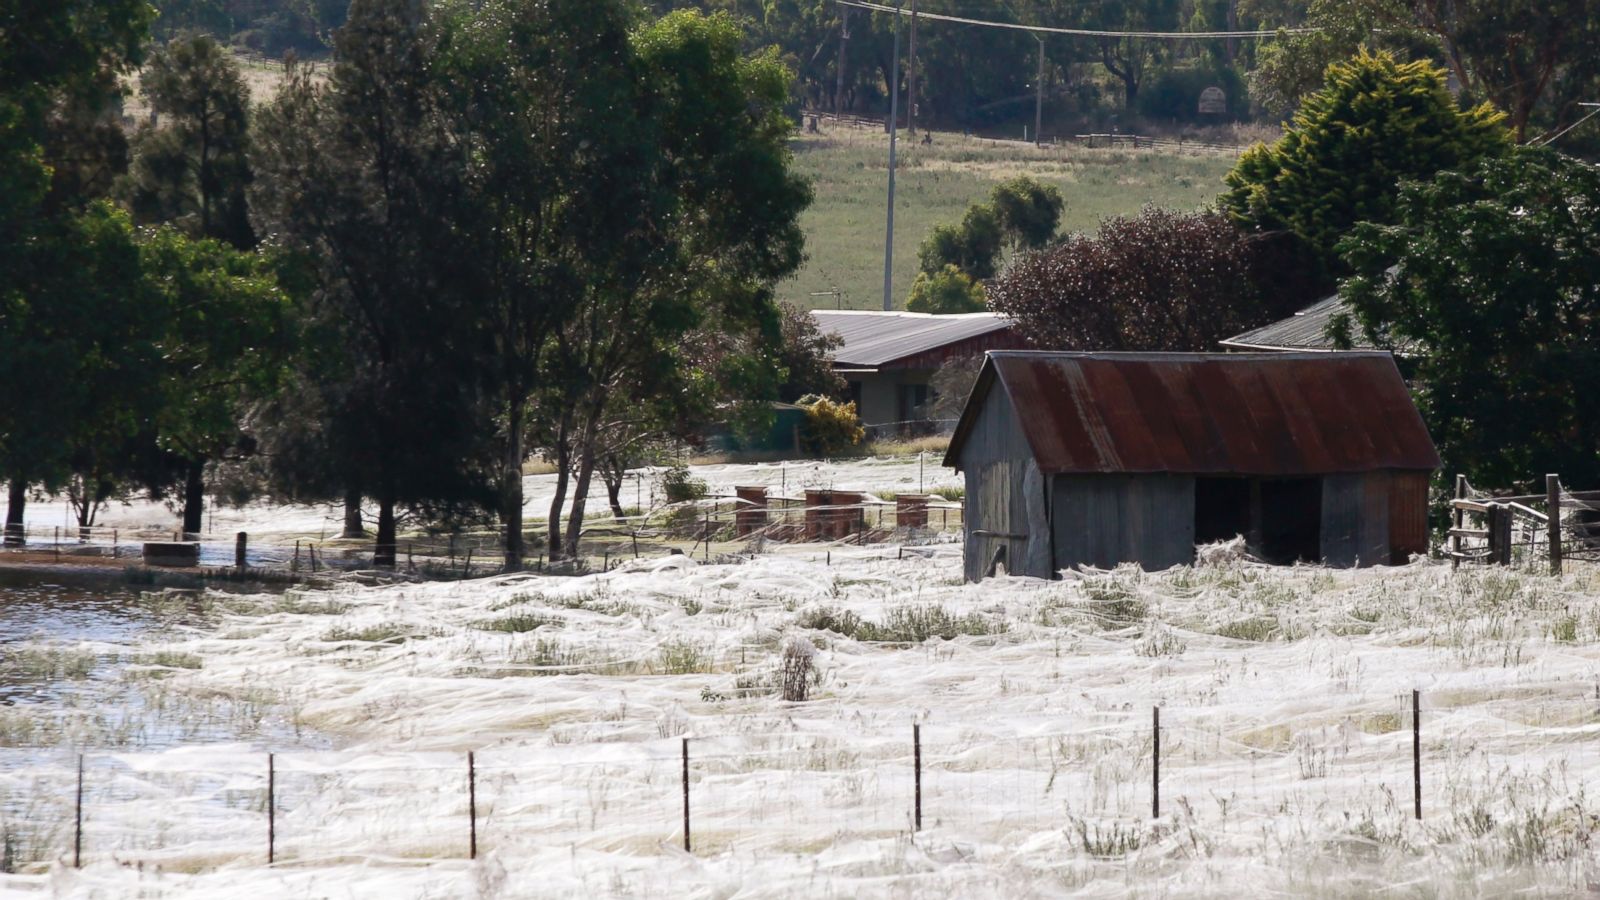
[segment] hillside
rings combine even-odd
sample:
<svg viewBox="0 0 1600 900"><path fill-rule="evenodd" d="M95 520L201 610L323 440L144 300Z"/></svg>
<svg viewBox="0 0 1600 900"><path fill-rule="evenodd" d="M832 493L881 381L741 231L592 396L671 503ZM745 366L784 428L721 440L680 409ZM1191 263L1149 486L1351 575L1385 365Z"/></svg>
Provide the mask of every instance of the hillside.
<svg viewBox="0 0 1600 900"><path fill-rule="evenodd" d="M1131 213L1148 204L1192 210L1212 201L1234 159L1227 154L1063 147L1039 149L1025 143L993 141L954 133L935 133L931 147L902 136L899 147L894 272L895 304L902 307L917 269L916 248L934 225L958 221L971 203L986 199L995 183L1022 173L1058 186L1066 197L1063 230L1092 230L1103 216ZM881 306L887 172L887 135L872 129L825 126L823 135L805 135L795 140L797 168L814 182L815 201L802 218L807 240L807 260L795 277L778 287L781 300L811 307L834 305L834 297L807 295L839 288L844 308L876 309Z"/></svg>

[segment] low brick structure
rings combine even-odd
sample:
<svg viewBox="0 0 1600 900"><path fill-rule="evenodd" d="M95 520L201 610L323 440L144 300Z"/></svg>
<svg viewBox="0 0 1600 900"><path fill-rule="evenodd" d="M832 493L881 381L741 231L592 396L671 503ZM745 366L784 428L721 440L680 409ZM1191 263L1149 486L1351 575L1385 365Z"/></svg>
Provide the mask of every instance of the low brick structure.
<svg viewBox="0 0 1600 900"><path fill-rule="evenodd" d="M735 490L738 502L735 514L735 533L737 537L745 537L765 527L767 523L767 488L763 486L738 486Z"/></svg>
<svg viewBox="0 0 1600 900"><path fill-rule="evenodd" d="M923 494L901 494L896 496L896 525L900 528L925 528L928 524L928 505L930 501L929 495Z"/></svg>

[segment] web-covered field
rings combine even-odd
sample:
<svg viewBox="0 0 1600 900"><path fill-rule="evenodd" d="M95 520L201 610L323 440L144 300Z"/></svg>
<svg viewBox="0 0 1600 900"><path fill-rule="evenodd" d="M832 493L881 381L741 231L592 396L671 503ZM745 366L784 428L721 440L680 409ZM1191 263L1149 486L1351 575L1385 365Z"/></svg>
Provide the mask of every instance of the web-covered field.
<svg viewBox="0 0 1600 900"><path fill-rule="evenodd" d="M962 585L957 546L834 550L830 567L809 547L704 565L676 557L575 579L533 576L258 596L150 597L181 620L137 648L55 647L56 652L122 653L120 679L86 683L68 709L48 699L0 708L0 806L11 875L0 875L0 891L78 896L890 896L1361 895L1380 890L1407 896L1570 895L1595 882L1592 836L1600 821L1588 792L1600 786L1600 574L1452 569L1431 563L1358 572L1264 568L1217 550L1198 568L1081 574L1053 584L1012 578ZM243 708L257 727L232 744L170 736ZM805 702L778 696L785 648L813 648ZM1411 690L1422 691L1423 814L1412 818ZM86 752L83 870L70 868L76 750ZM266 751L275 751L276 866L267 868ZM1152 706L1161 706L1161 817L1152 818ZM466 751L475 751L479 860L470 863ZM688 738L693 853L683 851L682 739ZM914 833L914 724L921 726L923 829Z"/></svg>

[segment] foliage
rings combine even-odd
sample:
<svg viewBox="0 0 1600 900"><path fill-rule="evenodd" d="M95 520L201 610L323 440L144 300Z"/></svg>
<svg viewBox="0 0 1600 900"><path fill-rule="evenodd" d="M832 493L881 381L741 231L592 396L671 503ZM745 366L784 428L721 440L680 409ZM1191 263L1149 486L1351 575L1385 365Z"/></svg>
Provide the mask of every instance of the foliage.
<svg viewBox="0 0 1600 900"><path fill-rule="evenodd" d="M988 287L991 307L1015 320L1036 346L1046 349L1201 351L1214 349L1217 341L1264 321L1268 313L1252 280L1248 239L1217 213L1180 213L1148 207L1135 217L1113 217L1102 222L1098 235L1075 234L1044 250L1022 255Z"/></svg>
<svg viewBox="0 0 1600 900"><path fill-rule="evenodd" d="M978 312L987 308L983 285L975 281L954 265L946 264L942 270L930 276L927 272L919 272L914 282L906 307L908 311L939 314L952 314Z"/></svg>
<svg viewBox="0 0 1600 900"><path fill-rule="evenodd" d="M245 193L250 179L248 128L249 96L235 58L208 35L183 35L156 50L141 77L141 86L150 106L162 121L142 127L135 144L133 164L123 191L139 222L170 222L191 236L216 238L241 248L253 247L255 240L248 218Z"/></svg>
<svg viewBox="0 0 1600 900"><path fill-rule="evenodd" d="M786 304L781 306L780 339L776 361L783 367L784 379L778 390L778 400L791 403L806 395L841 396L847 391L845 381L832 366L833 351L843 343L839 335L821 332L814 317L808 311Z"/></svg>
<svg viewBox="0 0 1600 900"><path fill-rule="evenodd" d="M1044 246L1055 236L1066 201L1058 188L1025 175L1019 175L997 185L992 192L991 201L1003 235L1012 249L1037 249Z"/></svg>
<svg viewBox="0 0 1600 900"><path fill-rule="evenodd" d="M935 372L930 380L930 385L935 397L931 417L940 420L955 420L960 417L983 365L984 359L983 355L973 355L948 360Z"/></svg>
<svg viewBox="0 0 1600 900"><path fill-rule="evenodd" d="M923 274L939 274L949 265L972 279L985 280L995 275L998 257L1005 244L1005 233L998 214L991 203L976 203L968 209L959 225L941 225L934 228L919 248L918 257Z"/></svg>
<svg viewBox="0 0 1600 900"><path fill-rule="evenodd" d="M971 205L959 225L935 226L918 250L921 271L913 285L907 308L919 312L950 313L982 311L985 297L980 282L994 277L1004 248L1030 249L1044 246L1053 237L1066 203L1059 189L1026 176L1017 176L994 187L988 202Z"/></svg>
<svg viewBox="0 0 1600 900"><path fill-rule="evenodd" d="M1383 346L1396 347L1415 368L1418 402L1449 472L1464 472L1472 480L1498 487L1557 471L1571 485L1600 483L1600 367L1600 221L1600 176L1592 167L1549 151L1523 149L1505 158L1489 159L1465 173L1442 173L1430 181L1405 185L1400 194L1395 225L1362 224L1342 246L1355 274L1341 290L1364 331Z"/></svg>
<svg viewBox="0 0 1600 900"><path fill-rule="evenodd" d="M446 124L433 58L437 33L409 0L357 0L337 37L335 61L326 84L296 66L271 103L258 113L253 206L262 223L302 262L313 288L303 314L311 345L336 351L325 357L307 357L296 379L312 388L313 396L295 399L294 408L322 415L315 431L338 464L337 480L378 500L378 561L393 561L396 506L480 501L482 428L472 420L480 404L470 308L474 261L460 228L465 159ZM327 481L329 473L315 469L284 474L288 480Z"/></svg>
<svg viewBox="0 0 1600 900"><path fill-rule="evenodd" d="M1311 247L1329 275L1339 270L1334 245L1357 221L1389 222L1399 180L1423 177L1504 152L1510 144L1500 115L1485 105L1460 111L1444 86L1444 72L1426 62L1400 63L1388 53L1362 54L1328 69L1324 89L1306 98L1286 134L1273 146L1258 145L1245 152L1227 178L1228 190L1218 199L1221 206L1239 225L1255 231L1290 230Z"/></svg>
<svg viewBox="0 0 1600 900"><path fill-rule="evenodd" d="M709 489L705 481L692 476L687 466L680 462L674 462L661 476L662 490L668 503L673 504L695 501L707 496Z"/></svg>
<svg viewBox="0 0 1600 900"><path fill-rule="evenodd" d="M800 428L800 441L802 449L810 455L823 458L845 454L861 444L865 437L865 431L860 422L854 401L841 402L822 397L801 398L800 405L806 409L806 417Z"/></svg>

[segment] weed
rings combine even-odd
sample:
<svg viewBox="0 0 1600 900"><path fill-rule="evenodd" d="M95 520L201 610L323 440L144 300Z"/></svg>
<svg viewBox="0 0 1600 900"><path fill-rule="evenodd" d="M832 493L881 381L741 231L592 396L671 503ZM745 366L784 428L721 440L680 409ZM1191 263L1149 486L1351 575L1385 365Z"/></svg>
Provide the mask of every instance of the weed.
<svg viewBox="0 0 1600 900"><path fill-rule="evenodd" d="M1265 642L1271 640L1280 633L1279 621L1274 617L1266 616L1257 616L1229 622L1217 629L1214 633L1225 638L1254 642Z"/></svg>
<svg viewBox="0 0 1600 900"><path fill-rule="evenodd" d="M670 641L663 644L659 651L659 668L663 674L672 675L699 674L711 672L713 665L712 657L704 648L686 641Z"/></svg>
<svg viewBox="0 0 1600 900"><path fill-rule="evenodd" d="M324 642L359 642L398 645L415 638L427 636L424 630L402 623L392 622L359 627L337 626L326 631L321 638Z"/></svg>
<svg viewBox="0 0 1600 900"><path fill-rule="evenodd" d="M552 617L528 612L520 612L492 619L484 620L474 623L474 627L481 630L508 633L524 633L534 631L543 627L555 627L560 625L560 620Z"/></svg>

